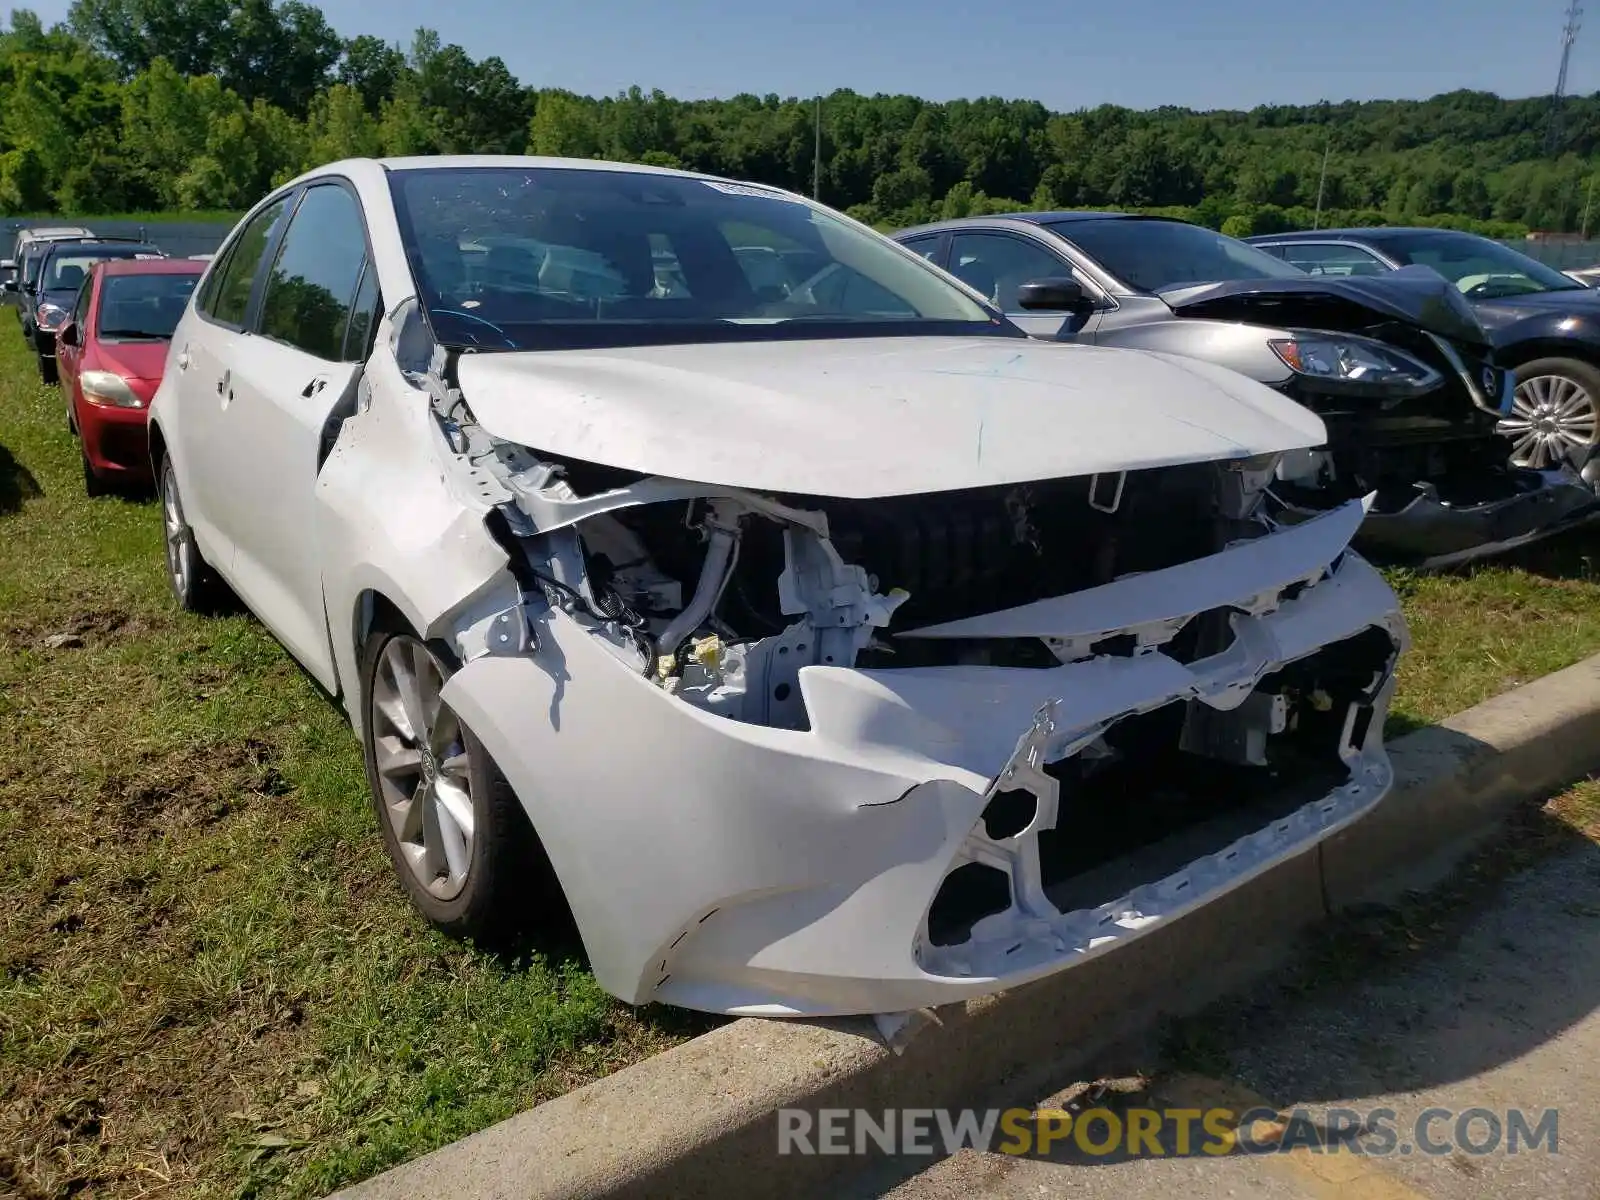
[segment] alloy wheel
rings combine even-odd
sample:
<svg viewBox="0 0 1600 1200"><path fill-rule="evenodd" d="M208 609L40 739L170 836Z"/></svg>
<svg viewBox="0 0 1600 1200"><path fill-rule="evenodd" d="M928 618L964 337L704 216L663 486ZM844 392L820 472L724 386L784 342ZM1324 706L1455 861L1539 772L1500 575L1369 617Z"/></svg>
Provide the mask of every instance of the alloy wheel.
<svg viewBox="0 0 1600 1200"><path fill-rule="evenodd" d="M434 898L452 900L466 886L475 837L475 817L468 754L458 717L440 697L446 671L424 644L410 635L396 635L383 644L373 681L369 717L382 812L393 829L401 855L418 881Z"/></svg>
<svg viewBox="0 0 1600 1200"><path fill-rule="evenodd" d="M1596 397L1579 381L1564 375L1544 374L1519 381L1515 390L1512 413L1500 422L1499 429L1513 440L1512 461L1518 465L1538 469L1550 469L1595 444L1597 431Z"/></svg>
<svg viewBox="0 0 1600 1200"><path fill-rule="evenodd" d="M192 559L193 547L184 518L175 482L169 465L163 477L162 498L163 520L169 575L176 595L181 598L191 595L195 569Z"/></svg>

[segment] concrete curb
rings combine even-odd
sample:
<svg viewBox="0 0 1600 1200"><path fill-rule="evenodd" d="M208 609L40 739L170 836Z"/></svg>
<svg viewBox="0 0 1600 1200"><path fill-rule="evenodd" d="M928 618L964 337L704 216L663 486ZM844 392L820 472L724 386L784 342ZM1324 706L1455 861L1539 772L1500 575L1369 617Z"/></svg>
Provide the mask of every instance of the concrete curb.
<svg viewBox="0 0 1600 1200"><path fill-rule="evenodd" d="M597 1198L799 1197L823 1194L830 1177L863 1165L849 1156L776 1157L776 1108L935 1107L966 1105L1048 1062L1067 1067L1167 1016L1190 1012L1251 980L1278 960L1306 926L1347 904L1384 899L1437 878L1513 809L1600 768L1600 659L1598 655L1393 742L1397 786L1376 810L1311 853L1283 865L1233 893L1117 951L1015 992L939 1011L942 1027L922 1030L899 1057L888 1051L867 1022L801 1023L740 1020L337 1194L348 1200L374 1200L432 1194L465 1197L566 1200Z"/></svg>

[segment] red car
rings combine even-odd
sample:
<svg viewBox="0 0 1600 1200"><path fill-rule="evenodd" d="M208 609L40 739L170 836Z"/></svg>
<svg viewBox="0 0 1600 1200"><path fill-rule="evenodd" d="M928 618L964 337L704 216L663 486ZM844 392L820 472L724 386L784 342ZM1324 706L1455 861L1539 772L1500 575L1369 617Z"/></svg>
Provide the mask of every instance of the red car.
<svg viewBox="0 0 1600 1200"><path fill-rule="evenodd" d="M67 400L69 425L81 440L85 486L90 495L152 484L147 431L147 409L161 380L173 332L207 263L183 259L121 259L96 263L81 289L73 311L56 338L60 381Z"/></svg>

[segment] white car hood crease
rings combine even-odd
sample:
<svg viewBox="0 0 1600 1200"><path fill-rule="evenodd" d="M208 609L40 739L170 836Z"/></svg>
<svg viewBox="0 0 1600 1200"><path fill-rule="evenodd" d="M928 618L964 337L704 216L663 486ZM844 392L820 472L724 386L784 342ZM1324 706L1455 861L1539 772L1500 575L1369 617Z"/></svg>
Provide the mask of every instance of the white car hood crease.
<svg viewBox="0 0 1600 1200"><path fill-rule="evenodd" d="M905 495L1233 458L1316 446L1326 439L1321 419L1264 386L1222 368L1162 354L986 337L894 337L671 345L607 350L468 353L458 359L458 381L471 413L487 433L545 454L729 487L852 498Z"/></svg>

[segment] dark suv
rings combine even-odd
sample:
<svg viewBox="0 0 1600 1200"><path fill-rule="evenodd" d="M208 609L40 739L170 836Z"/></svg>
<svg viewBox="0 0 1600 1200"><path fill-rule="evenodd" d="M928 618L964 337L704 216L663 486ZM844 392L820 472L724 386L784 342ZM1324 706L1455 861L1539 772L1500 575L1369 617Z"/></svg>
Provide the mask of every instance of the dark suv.
<svg viewBox="0 0 1600 1200"><path fill-rule="evenodd" d="M50 243L39 256L39 267L32 283L24 277L23 334L37 355L41 379L48 384L56 382L55 336L58 330L68 320L81 287L94 263L106 259L166 257L157 246L144 242L97 239L92 241L65 241Z"/></svg>

